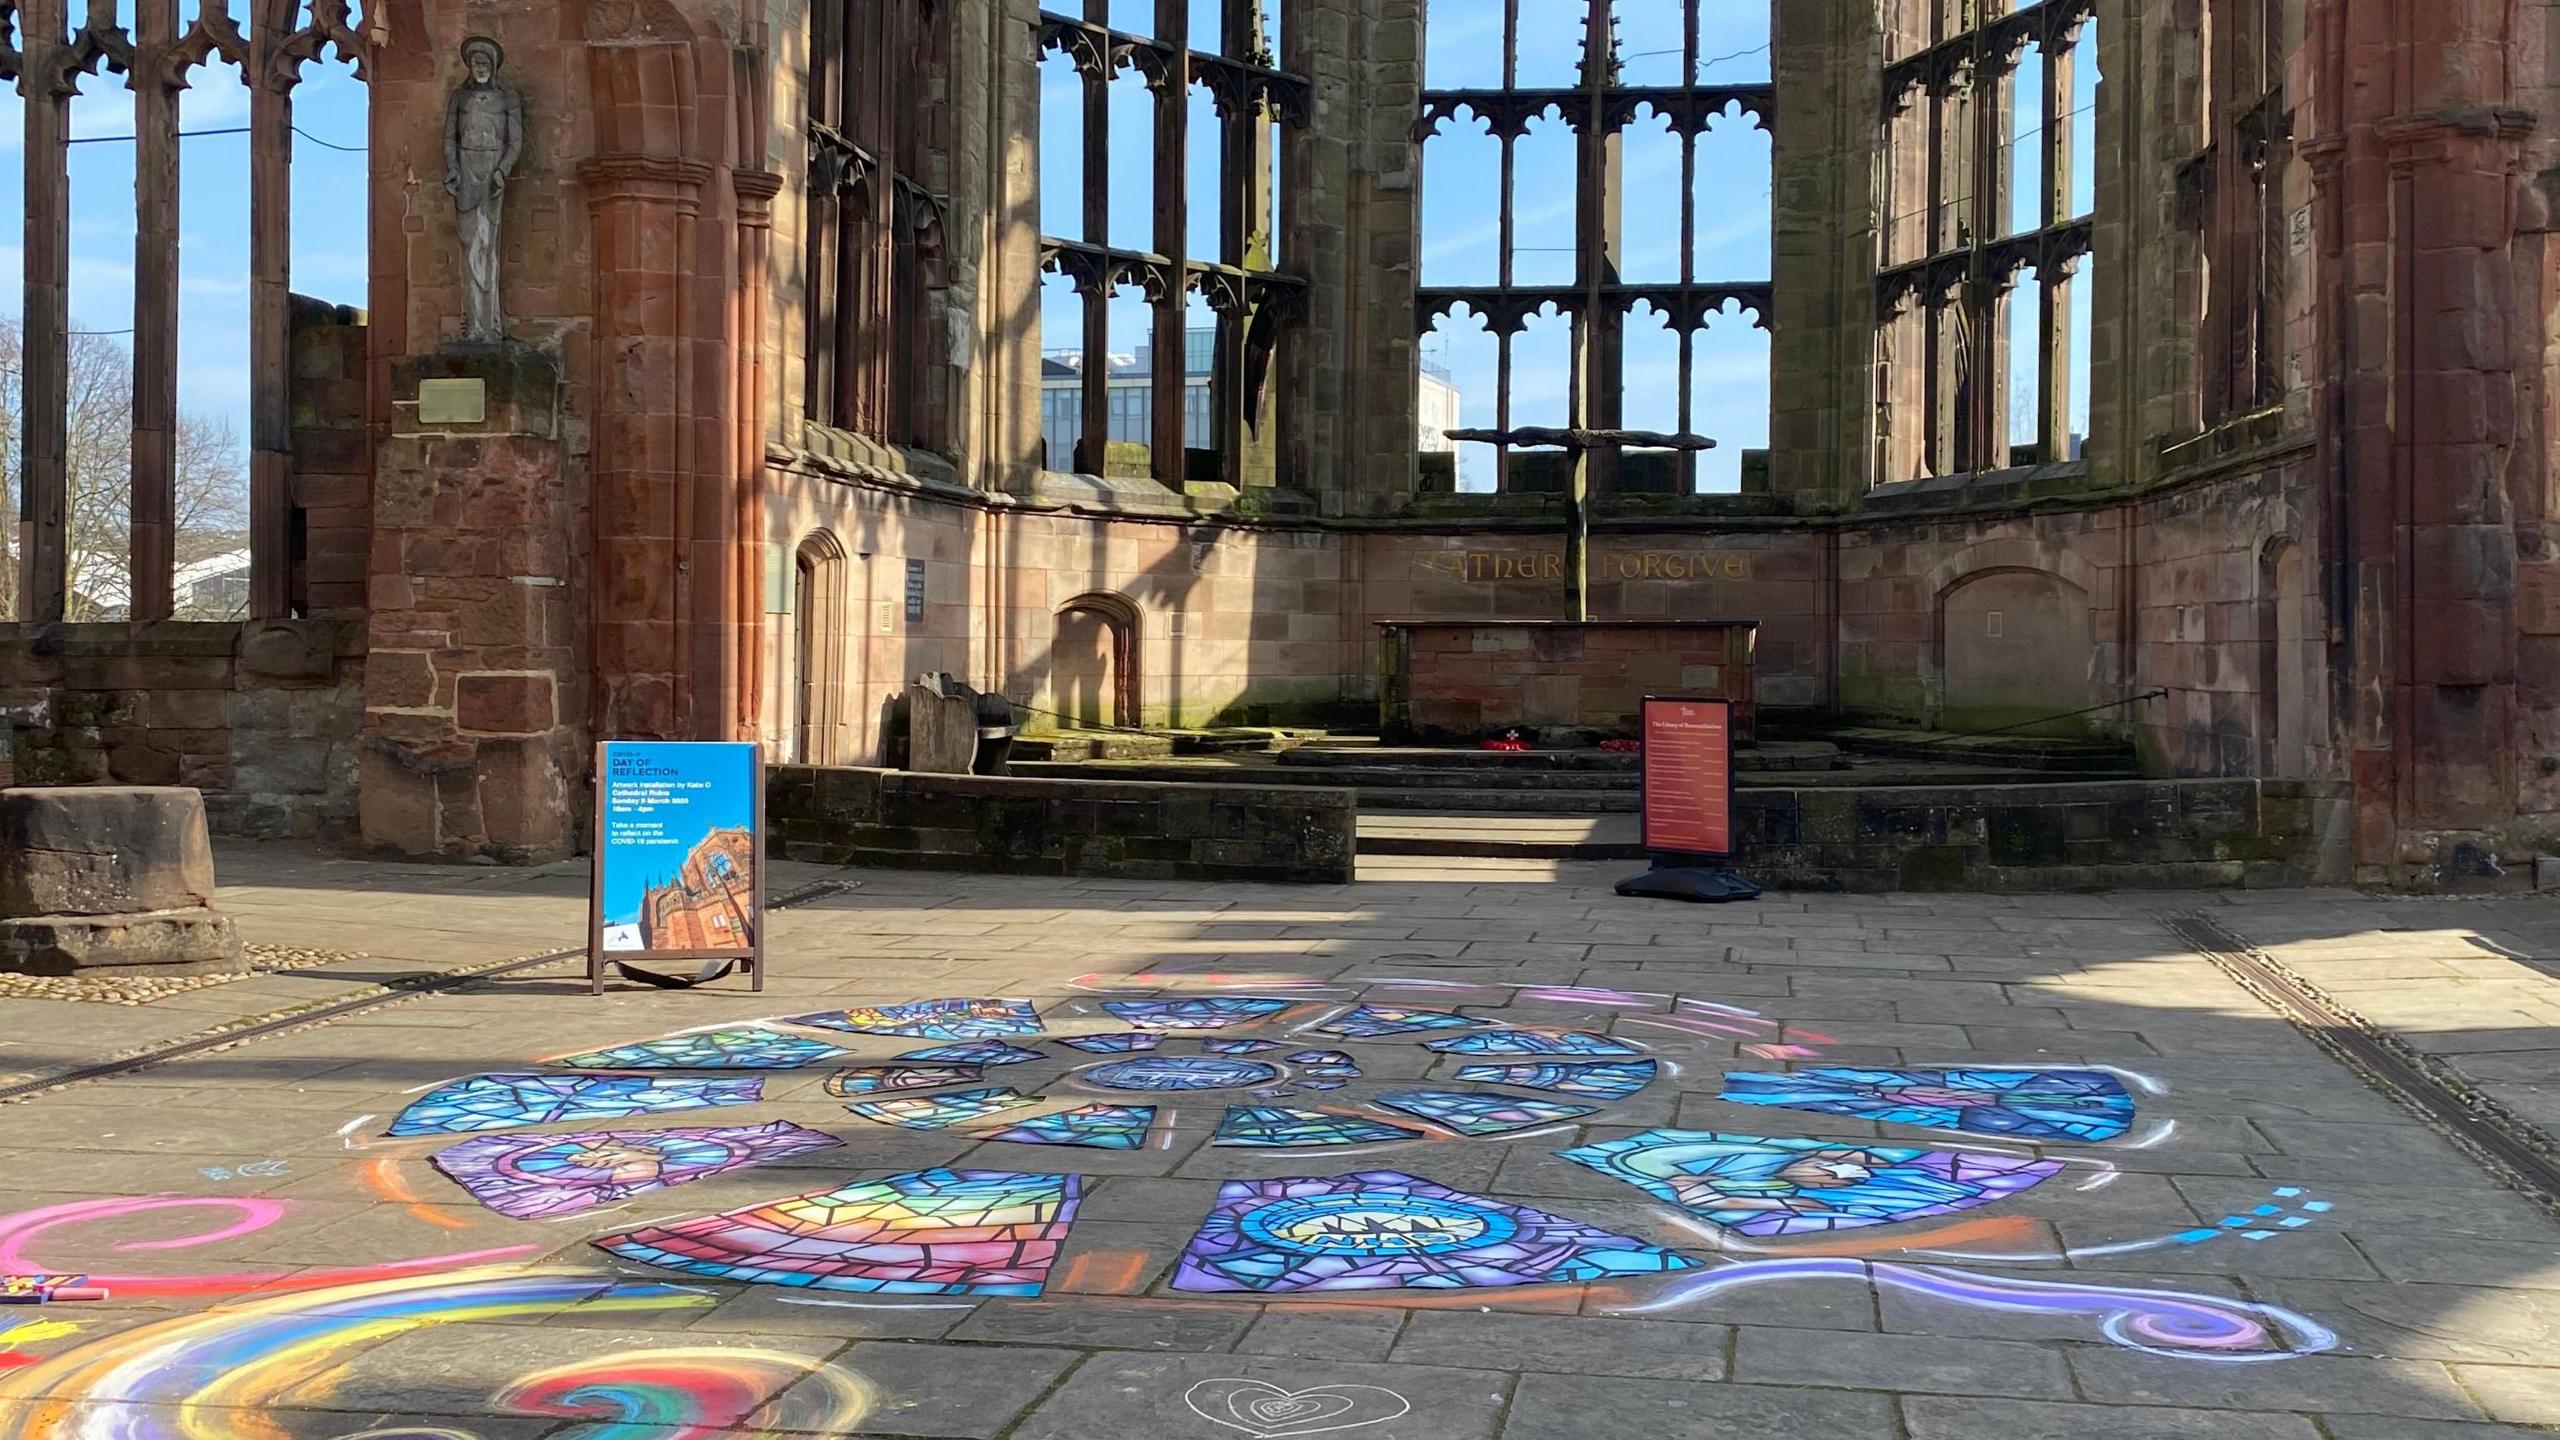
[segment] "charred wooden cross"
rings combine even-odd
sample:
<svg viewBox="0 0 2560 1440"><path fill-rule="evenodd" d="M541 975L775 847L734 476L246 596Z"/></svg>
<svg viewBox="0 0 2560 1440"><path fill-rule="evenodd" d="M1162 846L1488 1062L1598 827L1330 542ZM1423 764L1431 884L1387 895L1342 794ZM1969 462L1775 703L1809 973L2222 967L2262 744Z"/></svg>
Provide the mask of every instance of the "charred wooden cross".
<svg viewBox="0 0 2560 1440"><path fill-rule="evenodd" d="M1589 621L1588 550L1590 530L1591 456L1595 451L1617 456L1630 449L1699 452L1715 448L1716 441L1700 435L1619 429L1517 427L1505 430L1454 429L1444 432L1451 441L1476 441L1507 447L1562 449L1575 455L1572 478L1566 493L1565 570L1571 585L1571 619L1578 623Z"/></svg>

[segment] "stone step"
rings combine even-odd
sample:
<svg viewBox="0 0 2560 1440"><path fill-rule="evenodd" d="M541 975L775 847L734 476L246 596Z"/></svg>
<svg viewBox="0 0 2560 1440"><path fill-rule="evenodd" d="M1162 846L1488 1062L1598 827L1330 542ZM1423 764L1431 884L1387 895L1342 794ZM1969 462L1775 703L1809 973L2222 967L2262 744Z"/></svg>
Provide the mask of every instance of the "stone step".
<svg viewBox="0 0 2560 1440"><path fill-rule="evenodd" d="M2100 739L2005 735L1970 736L1882 727L1826 728L1824 736L1855 755L1990 766L2049 774L2138 776L2139 758L2128 742Z"/></svg>
<svg viewBox="0 0 2560 1440"><path fill-rule="evenodd" d="M1281 766L1332 769L1459 770L1501 773L1507 784L1511 776L1541 773L1639 772L1641 754L1587 749L1560 749L1513 752L1472 749L1392 746L1324 741L1300 746L1275 757ZM1795 740L1762 744L1735 753L1736 772L1756 770L1815 770L1845 767L1848 762L1838 746L1822 741Z"/></svg>
<svg viewBox="0 0 2560 1440"><path fill-rule="evenodd" d="M1518 814L1525 804L1534 804L1541 814L1552 816L1635 815L1640 809L1640 793L1634 789L1608 790L1589 788L1538 793L1533 798L1516 789L1494 790L1437 789L1427 790L1362 787L1356 792L1358 808L1363 812L1460 812L1482 814Z"/></svg>
<svg viewBox="0 0 2560 1440"><path fill-rule="evenodd" d="M1563 861L1580 860L1636 860L1644 858L1636 816L1616 814L1582 817L1539 814L1447 813L1417 812L1406 814L1362 814L1358 820L1358 847L1360 855Z"/></svg>

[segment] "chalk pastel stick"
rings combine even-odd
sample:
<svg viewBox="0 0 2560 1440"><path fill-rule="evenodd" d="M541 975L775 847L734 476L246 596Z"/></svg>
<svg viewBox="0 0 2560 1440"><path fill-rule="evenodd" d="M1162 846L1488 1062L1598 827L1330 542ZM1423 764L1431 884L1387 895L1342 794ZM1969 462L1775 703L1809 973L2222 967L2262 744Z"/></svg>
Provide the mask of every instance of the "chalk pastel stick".
<svg viewBox="0 0 2560 1440"><path fill-rule="evenodd" d="M94 1287L84 1287L24 1292L0 1293L0 1304L28 1305L57 1302L100 1301L110 1298L110 1290Z"/></svg>

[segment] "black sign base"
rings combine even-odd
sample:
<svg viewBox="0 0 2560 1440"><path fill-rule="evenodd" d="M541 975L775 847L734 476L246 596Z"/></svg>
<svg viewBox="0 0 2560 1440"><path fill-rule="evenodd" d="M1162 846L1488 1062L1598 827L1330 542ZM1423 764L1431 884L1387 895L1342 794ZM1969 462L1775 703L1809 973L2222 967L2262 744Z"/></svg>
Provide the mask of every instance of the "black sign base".
<svg viewBox="0 0 2560 1440"><path fill-rule="evenodd" d="M1760 898L1763 889L1728 869L1717 867L1657 868L1617 883L1615 893L1622 897L1666 899L1697 903L1724 903Z"/></svg>
<svg viewBox="0 0 2560 1440"><path fill-rule="evenodd" d="M622 961L611 962L615 970L628 980L662 989L688 989L725 977L735 969L738 962L734 960L712 960L704 965L696 975L687 977L653 971Z"/></svg>

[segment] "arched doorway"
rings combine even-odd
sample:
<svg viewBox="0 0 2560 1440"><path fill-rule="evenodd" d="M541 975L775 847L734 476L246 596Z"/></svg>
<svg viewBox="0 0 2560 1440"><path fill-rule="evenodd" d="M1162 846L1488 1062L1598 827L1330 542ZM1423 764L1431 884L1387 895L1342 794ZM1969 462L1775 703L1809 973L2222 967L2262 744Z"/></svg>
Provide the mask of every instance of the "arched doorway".
<svg viewBox="0 0 2560 1440"><path fill-rule="evenodd" d="M1137 659L1138 613L1134 605L1119 595L1095 592L1067 601L1057 612L1050 667L1054 709L1068 722L1086 726L1135 726L1139 718Z"/></svg>
<svg viewBox="0 0 2560 1440"><path fill-rule="evenodd" d="M838 763L836 737L841 722L845 641L843 622L845 551L832 534L821 530L804 539L795 555L794 615L790 749L793 760L805 764Z"/></svg>

